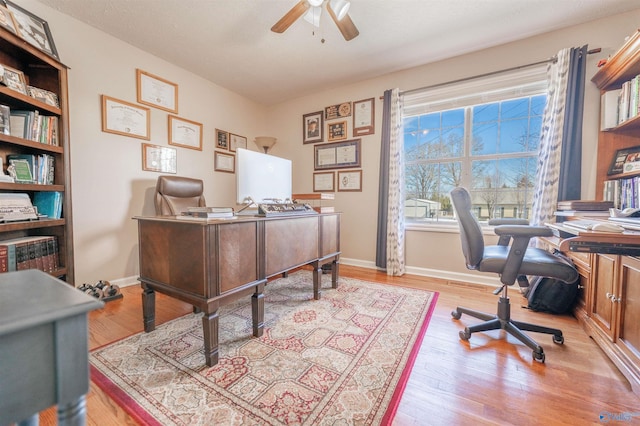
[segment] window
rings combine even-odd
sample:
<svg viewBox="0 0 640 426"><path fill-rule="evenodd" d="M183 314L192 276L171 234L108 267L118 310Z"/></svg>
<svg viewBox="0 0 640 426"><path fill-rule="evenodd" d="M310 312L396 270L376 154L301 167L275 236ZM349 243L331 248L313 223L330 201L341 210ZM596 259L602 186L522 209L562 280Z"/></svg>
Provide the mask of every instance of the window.
<svg viewBox="0 0 640 426"><path fill-rule="evenodd" d="M453 220L453 212L448 193L456 186L465 186L472 193L473 209L480 220L504 217L529 218L533 196L537 159L537 152L546 100L546 77L541 69L483 80L404 95L403 124L405 162L405 216L408 222L445 222ZM447 93L456 95L447 98Z"/></svg>

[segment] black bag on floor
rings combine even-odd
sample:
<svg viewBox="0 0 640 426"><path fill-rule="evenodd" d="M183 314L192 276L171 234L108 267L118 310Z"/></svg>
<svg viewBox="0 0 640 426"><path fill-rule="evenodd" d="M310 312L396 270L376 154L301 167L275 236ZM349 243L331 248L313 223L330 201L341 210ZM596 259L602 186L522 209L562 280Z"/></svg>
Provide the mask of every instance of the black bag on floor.
<svg viewBox="0 0 640 426"><path fill-rule="evenodd" d="M528 299L528 308L534 311L545 312L556 314L563 314L571 312L577 300L579 278L572 283L566 283L555 278L543 277L532 277L529 286L522 294ZM567 256L556 250L553 254L564 259L569 263L573 265L573 263Z"/></svg>

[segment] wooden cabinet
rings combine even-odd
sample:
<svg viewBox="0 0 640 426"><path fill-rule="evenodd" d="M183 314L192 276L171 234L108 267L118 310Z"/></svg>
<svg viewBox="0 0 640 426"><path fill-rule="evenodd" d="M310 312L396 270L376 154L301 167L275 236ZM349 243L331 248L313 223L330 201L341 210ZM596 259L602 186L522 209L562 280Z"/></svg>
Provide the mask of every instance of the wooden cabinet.
<svg viewBox="0 0 640 426"><path fill-rule="evenodd" d="M3 160L5 173L7 165L7 156L21 154L40 156L45 153L53 158L54 167L52 184L47 184L0 182L0 193L27 193L32 201L37 192L56 192L62 194L62 216L59 220L50 218L31 221L13 222L0 222L0 241L29 236L54 236L57 244L57 264L47 272L74 285L72 234L72 216L70 182L67 67L55 59L42 52L7 30L0 28L0 64L22 72L28 85L54 93L58 100L58 106L43 102L0 84L0 104L8 106L12 110L36 112L40 115L54 117L57 122L57 144L42 143L27 139L0 133L0 156Z"/></svg>
<svg viewBox="0 0 640 426"><path fill-rule="evenodd" d="M611 255L598 254L593 256L594 262L592 274L593 272L594 277L591 281L590 298L591 303L587 308L588 316L609 340L615 341L616 326L619 302L617 302L619 293L617 290L618 284L616 279L619 256Z"/></svg>

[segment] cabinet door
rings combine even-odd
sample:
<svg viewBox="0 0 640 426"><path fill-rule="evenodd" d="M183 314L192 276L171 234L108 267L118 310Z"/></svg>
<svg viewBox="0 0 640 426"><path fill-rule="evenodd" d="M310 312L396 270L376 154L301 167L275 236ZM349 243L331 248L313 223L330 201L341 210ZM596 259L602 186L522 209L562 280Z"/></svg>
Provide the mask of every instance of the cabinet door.
<svg viewBox="0 0 640 426"><path fill-rule="evenodd" d="M590 314L593 321L611 341L615 341L615 321L619 304L612 301L612 296L619 297L616 293L617 288L616 281L616 268L619 256L601 254L595 255L594 269L594 280L592 281L591 302L591 307Z"/></svg>
<svg viewBox="0 0 640 426"><path fill-rule="evenodd" d="M618 334L617 344L633 362L634 365L640 365L640 258L623 256L621 259L620 278L620 324Z"/></svg>
<svg viewBox="0 0 640 426"><path fill-rule="evenodd" d="M592 257L592 253L570 252L568 254L579 273L579 285L578 296L575 308L576 313L580 315L585 315L587 311L587 307L589 303L589 290L591 287L590 283L592 275L591 271Z"/></svg>

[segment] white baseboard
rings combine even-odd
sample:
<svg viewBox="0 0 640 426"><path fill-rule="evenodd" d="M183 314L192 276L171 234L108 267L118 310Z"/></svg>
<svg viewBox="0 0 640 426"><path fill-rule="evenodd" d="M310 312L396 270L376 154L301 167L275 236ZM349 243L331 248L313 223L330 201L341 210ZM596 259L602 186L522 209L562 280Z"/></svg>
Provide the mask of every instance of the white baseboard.
<svg viewBox="0 0 640 426"><path fill-rule="evenodd" d="M484 285L494 287L503 285L498 278L479 274L470 274L416 267L406 266L406 273L414 275L437 278L452 281L463 282ZM340 263L342 264L372 269L379 269L374 262L340 257Z"/></svg>
<svg viewBox="0 0 640 426"><path fill-rule="evenodd" d="M137 278L138 277L137 275L135 276L126 277L114 280L110 280L110 284L114 284L121 288L130 286L135 285L140 285L140 283Z"/></svg>

